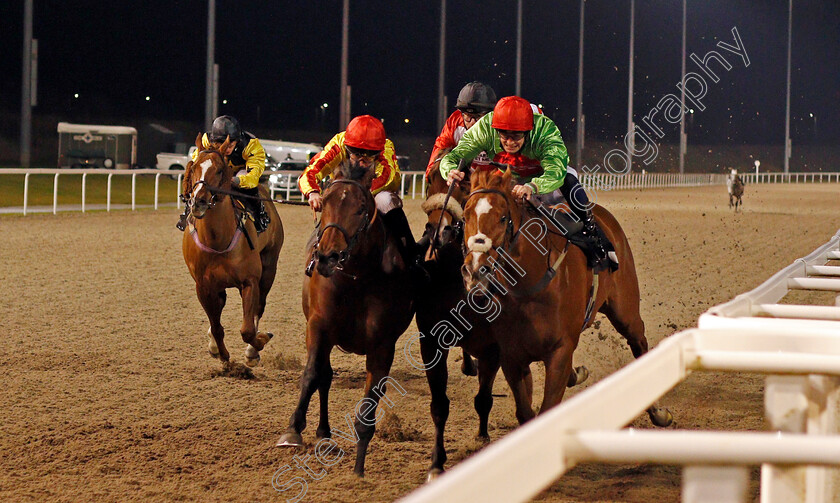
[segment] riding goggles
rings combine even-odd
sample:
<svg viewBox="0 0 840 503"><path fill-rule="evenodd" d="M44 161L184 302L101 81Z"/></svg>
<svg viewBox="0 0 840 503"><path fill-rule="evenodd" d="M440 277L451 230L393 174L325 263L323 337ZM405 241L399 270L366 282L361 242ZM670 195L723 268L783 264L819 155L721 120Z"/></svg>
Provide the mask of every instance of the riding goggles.
<svg viewBox="0 0 840 503"><path fill-rule="evenodd" d="M368 150L356 148L354 147L346 146L347 154L358 158L373 159L377 157L382 151L376 150Z"/></svg>

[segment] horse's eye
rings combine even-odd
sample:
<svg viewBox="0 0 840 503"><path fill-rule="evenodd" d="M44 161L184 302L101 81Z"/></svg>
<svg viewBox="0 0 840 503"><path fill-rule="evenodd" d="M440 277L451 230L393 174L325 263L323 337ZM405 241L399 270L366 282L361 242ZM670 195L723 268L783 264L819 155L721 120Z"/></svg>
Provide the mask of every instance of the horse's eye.
<svg viewBox="0 0 840 503"><path fill-rule="evenodd" d="M502 216L500 220L501 223L505 223L507 220L507 216Z"/></svg>
<svg viewBox="0 0 840 503"><path fill-rule="evenodd" d="M355 215L361 215L365 213L366 212L366 208L359 208L355 213Z"/></svg>

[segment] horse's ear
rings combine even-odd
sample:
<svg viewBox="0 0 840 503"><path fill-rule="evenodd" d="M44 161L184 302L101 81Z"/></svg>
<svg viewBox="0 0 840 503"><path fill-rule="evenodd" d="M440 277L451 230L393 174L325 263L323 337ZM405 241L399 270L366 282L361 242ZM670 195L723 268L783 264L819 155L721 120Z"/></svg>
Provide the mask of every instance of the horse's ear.
<svg viewBox="0 0 840 503"><path fill-rule="evenodd" d="M474 191L486 184L486 180L487 172L483 170L476 170L471 177L471 191Z"/></svg>
<svg viewBox="0 0 840 503"><path fill-rule="evenodd" d="M508 187L511 185L512 177L512 171L510 167L508 167L501 178L502 180L502 186L504 187Z"/></svg>
<svg viewBox="0 0 840 503"><path fill-rule="evenodd" d="M227 136L225 140L219 148L219 151L224 153L228 147L231 143L231 141L230 136Z"/></svg>
<svg viewBox="0 0 840 503"><path fill-rule="evenodd" d="M203 150L202 139L202 134L200 131L197 135L195 142L195 145L199 151Z"/></svg>

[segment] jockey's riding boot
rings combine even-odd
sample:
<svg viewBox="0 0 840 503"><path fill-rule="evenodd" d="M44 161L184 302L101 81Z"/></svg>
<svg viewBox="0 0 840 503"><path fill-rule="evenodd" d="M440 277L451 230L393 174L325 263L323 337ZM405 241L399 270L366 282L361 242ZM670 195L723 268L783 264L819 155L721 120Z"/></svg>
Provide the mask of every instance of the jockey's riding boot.
<svg viewBox="0 0 840 503"><path fill-rule="evenodd" d="M257 201L257 205L255 209L255 218L254 223L258 234L266 230L270 222L270 218L264 206L261 201Z"/></svg>
<svg viewBox="0 0 840 503"><path fill-rule="evenodd" d="M187 218L188 210L185 208L184 212L179 216L179 220L176 224L176 228L180 230L180 231L184 231L186 229L187 223Z"/></svg>
<svg viewBox="0 0 840 503"><path fill-rule="evenodd" d="M418 251L417 244L414 239L408 221L402 208L395 208L382 216L385 224L389 231L393 233L396 238L398 250L403 260L412 276L416 276L420 279L429 278L422 264L422 258Z"/></svg>
<svg viewBox="0 0 840 503"><path fill-rule="evenodd" d="M598 225L591 210L586 210L585 217L582 221L583 225L581 234L588 238L595 258L596 265L601 264L608 263L610 268L614 271L618 269L618 260L613 247L601 230Z"/></svg>

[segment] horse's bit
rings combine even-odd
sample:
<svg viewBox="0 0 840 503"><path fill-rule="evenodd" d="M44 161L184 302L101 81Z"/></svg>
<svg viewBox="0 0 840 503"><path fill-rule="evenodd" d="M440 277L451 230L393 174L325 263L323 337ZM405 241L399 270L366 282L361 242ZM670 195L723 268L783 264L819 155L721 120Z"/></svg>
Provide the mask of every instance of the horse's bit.
<svg viewBox="0 0 840 503"><path fill-rule="evenodd" d="M210 186L205 180L199 180L192 185L189 194L193 194L199 185L204 185L211 195L208 205L208 209L214 208L217 203L220 202L221 198L217 199L217 192L212 189L218 188ZM180 195L179 197L184 204L187 210L191 210L194 205L192 201L192 196L185 193ZM202 153L211 154L215 154L219 156L223 163L227 163L225 157L218 151L210 149L200 151Z"/></svg>
<svg viewBox="0 0 840 503"><path fill-rule="evenodd" d="M319 220L316 243L315 244L315 253L317 254L317 247L325 231L330 228L335 228L341 233L348 245L338 253L339 257L336 270L343 272L344 267L353 249L358 245L361 236L370 226L375 218L375 212L373 218L369 214L367 205L363 203L364 211L364 217L362 222L352 236L344 227L335 222L327 224L321 229ZM333 181L330 186L341 183L348 184L358 187L363 193L367 193L368 189L356 181L347 179L339 179Z"/></svg>

